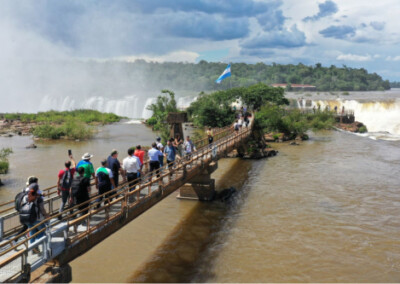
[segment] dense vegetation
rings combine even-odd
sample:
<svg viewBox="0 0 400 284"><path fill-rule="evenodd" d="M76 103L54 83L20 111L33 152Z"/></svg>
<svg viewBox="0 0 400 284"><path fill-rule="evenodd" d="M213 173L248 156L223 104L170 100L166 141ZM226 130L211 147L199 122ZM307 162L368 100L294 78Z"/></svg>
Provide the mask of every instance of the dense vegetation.
<svg viewBox="0 0 400 284"><path fill-rule="evenodd" d="M394 81L396 82L390 82L390 87L393 88L400 88L400 82Z"/></svg>
<svg viewBox="0 0 400 284"><path fill-rule="evenodd" d="M55 139L59 139L63 137L70 139L89 139L94 135L95 131L92 127L88 126L83 122L76 119L71 119L60 125L55 125L48 123L36 126L33 130L33 135L40 138Z"/></svg>
<svg viewBox="0 0 400 284"><path fill-rule="evenodd" d="M324 67L319 63L313 66L308 66L300 63L296 65L290 64L286 65L273 63L269 65L262 63L253 64L231 63L232 76L218 84L214 82L226 67L227 63L216 63L201 61L197 64L189 63L177 63L167 62L163 63L147 62L143 60L137 60L133 62L86 62L83 66L88 74L96 74L96 81L102 81L102 85L97 84L94 86L111 86L107 88L89 90L95 93L100 91L106 95L128 90L157 91L161 89L166 89L184 91L196 91L194 92L224 90L233 87L242 87L249 86L259 83L271 84L275 83L308 84L316 86L316 91L350 91L381 90L390 89L389 82L383 80L377 73L369 73L364 69L351 68L346 66L338 67L334 66ZM118 74L118 80L116 80L116 74Z"/></svg>
<svg viewBox="0 0 400 284"><path fill-rule="evenodd" d="M63 111L52 111L40 112L36 114L24 113L8 113L0 115L1 118L11 120L19 120L25 123L32 122L40 122L55 123L59 124L74 120L90 124L93 123L99 123L104 124L116 122L120 121L123 118L111 113L102 113L98 111L94 110L89 110L81 109L83 110Z"/></svg>
<svg viewBox="0 0 400 284"><path fill-rule="evenodd" d="M190 117L196 125L200 126L223 127L229 125L234 121L236 113L230 104L238 100L251 109L258 110L263 105L269 102L279 105L288 104L288 100L284 98L284 90L281 88L274 88L262 83L259 83L252 86L246 87L238 87L227 90L217 91L210 94L201 93L197 99L197 100L192 103L187 110Z"/></svg>
<svg viewBox="0 0 400 284"><path fill-rule="evenodd" d="M13 152L11 148L3 148L1 149L0 150L0 174L5 174L8 172L9 166L8 156Z"/></svg>
<svg viewBox="0 0 400 284"><path fill-rule="evenodd" d="M54 139L58 139L62 137L70 139L87 139L92 137L95 132L94 128L90 125L113 123L119 121L123 118L111 113L104 113L94 110L76 110L72 111L54 111L40 112L36 114L12 113L1 115L1 117L10 120L19 120L24 123L31 123L38 124L32 128L33 135L40 138Z"/></svg>
<svg viewBox="0 0 400 284"><path fill-rule="evenodd" d="M256 114L255 118L258 126L266 132L270 132L283 133L287 139L293 139L298 136L302 138L307 138L306 132L311 129L315 131L319 130L332 128L335 123L335 120L332 112L327 111L312 113L303 113L297 109L286 110L276 105L270 104L266 104Z"/></svg>
<svg viewBox="0 0 400 284"><path fill-rule="evenodd" d="M160 136L165 144L168 139L170 134L169 131L169 126L166 121L167 119L168 113L173 112L178 112L177 105L174 92L167 90L162 90L161 93L167 95L161 95L157 97L156 103L150 105L146 108L154 112L152 115L147 121L148 125L152 126L153 130L160 132Z"/></svg>
<svg viewBox="0 0 400 284"><path fill-rule="evenodd" d="M314 130L329 129L335 124L334 115L330 112L302 113L300 110L283 108L282 106L290 104L284 96L284 89L271 87L261 83L251 86L247 87L240 87L227 90L214 92L210 94L201 93L197 100L191 104L188 110L190 117L196 125L201 126L222 127L232 124L236 116L236 111L231 107L232 103L238 100L251 109L256 111L256 127L264 132L270 132L283 133L287 139L294 139L296 136L305 137L305 133L310 129Z"/></svg>

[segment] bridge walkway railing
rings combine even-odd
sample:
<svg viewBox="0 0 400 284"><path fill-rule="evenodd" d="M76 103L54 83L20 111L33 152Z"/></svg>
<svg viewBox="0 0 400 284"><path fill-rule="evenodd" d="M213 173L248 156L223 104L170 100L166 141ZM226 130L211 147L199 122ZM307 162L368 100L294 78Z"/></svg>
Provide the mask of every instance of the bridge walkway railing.
<svg viewBox="0 0 400 284"><path fill-rule="evenodd" d="M223 130L214 135L215 141L211 147L206 143L191 155L189 159L180 159L169 170L167 165L160 169L158 177L156 171L147 173L138 180L139 184L135 187L130 187L127 182L112 191L112 195L107 197L103 193L103 201L108 200L107 204L103 205L97 201L98 195L92 197L87 201L88 207L88 213L84 214L84 210L77 209L84 204L69 208L74 213L68 214L58 221L59 212L28 230L33 230L43 224L47 225L32 236L19 238L23 235L11 237L0 245L0 281L5 281L11 278L26 274L28 270L33 271L51 259L59 255L67 248L76 245L81 240L103 229L131 211L151 201L153 195L163 195L166 190L180 184L205 164L210 162L214 158L218 159L228 151L233 149L242 139L246 139L251 133L253 119L251 124L238 133L234 133L231 127ZM32 244L28 241L42 232L46 235ZM40 248L41 254L33 254L33 248Z"/></svg>

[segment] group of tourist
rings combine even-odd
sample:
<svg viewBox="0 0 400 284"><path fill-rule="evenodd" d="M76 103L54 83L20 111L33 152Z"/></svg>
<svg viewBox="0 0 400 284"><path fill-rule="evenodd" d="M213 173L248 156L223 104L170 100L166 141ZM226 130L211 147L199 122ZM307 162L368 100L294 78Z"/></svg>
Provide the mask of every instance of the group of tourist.
<svg viewBox="0 0 400 284"><path fill-rule="evenodd" d="M88 211L91 188L91 179L94 179L96 188L99 196L96 201L98 209L104 197L106 203L111 201L110 196L115 193L111 190L119 186L119 177L121 176L123 182L128 182L130 192L133 191L143 175L143 168L146 151L142 150L141 144L135 147L129 148L127 152L127 157L123 158L122 165L118 159L119 152L115 149L112 150L108 158L101 160L99 167L95 171L91 159L93 155L89 153L85 153L77 165L69 149L69 160L65 162L65 168L59 171L58 175L57 188L58 195L61 196L61 202L58 219L62 220L62 213L66 210L70 210L70 214L74 213L69 208L77 206L79 211L83 210L81 214L85 215ZM157 137L156 142L152 143L151 148L147 153L151 175L155 172L158 178L160 169L164 165L164 159L166 159L168 169L171 170L176 160L185 157L191 157L196 148L189 135L184 142L178 133L175 138L170 138L165 146L161 142L161 138ZM27 185L22 194L19 193L21 200L17 201L18 195L16 197L16 205L18 201L21 206L16 207L20 214L20 220L23 227L17 234L21 234L28 229L38 224L49 216L43 207L44 202L43 198L44 194L40 191L37 177L32 176L28 178ZM213 140L213 133L210 127L207 133L209 143L211 144ZM44 228L43 224L30 231L31 236ZM45 235L43 231L30 239L31 243ZM39 249L35 248L33 253L40 253Z"/></svg>

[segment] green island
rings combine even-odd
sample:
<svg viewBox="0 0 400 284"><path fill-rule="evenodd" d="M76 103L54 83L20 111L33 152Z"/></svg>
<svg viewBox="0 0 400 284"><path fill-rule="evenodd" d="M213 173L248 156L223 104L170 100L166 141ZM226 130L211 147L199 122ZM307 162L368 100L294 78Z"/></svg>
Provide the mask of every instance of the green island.
<svg viewBox="0 0 400 284"><path fill-rule="evenodd" d="M36 114L28 113L11 113L1 114L2 124L0 128L0 133L16 133L22 135L32 134L36 137L46 139L89 139L96 133L95 126L99 125L103 125L120 121L123 118L112 113L104 113L94 110L83 110L63 111L52 111L40 112Z"/></svg>
<svg viewBox="0 0 400 284"><path fill-rule="evenodd" d="M258 83L247 87L238 87L226 90L222 90L214 92L208 94L203 92L199 94L197 100L191 103L187 110L189 121L199 128L199 134L195 134L195 137L204 134L204 127L222 128L231 125L237 116L237 110L231 105L240 101L255 113L255 127L254 136L248 144L247 152L255 152L259 148L265 147L265 140L272 141L292 140L297 139L304 140L308 139L307 130L317 131L325 129L332 129L336 123L334 113L330 111L303 112L289 107L289 100L284 97L285 90L282 88L275 88L262 83ZM153 116L145 122L154 128L152 130L159 131L164 141L169 137L168 126L165 119L169 112L174 112L178 111L174 97L174 93L165 89L161 92L169 96L159 96L156 103L148 107L153 111Z"/></svg>

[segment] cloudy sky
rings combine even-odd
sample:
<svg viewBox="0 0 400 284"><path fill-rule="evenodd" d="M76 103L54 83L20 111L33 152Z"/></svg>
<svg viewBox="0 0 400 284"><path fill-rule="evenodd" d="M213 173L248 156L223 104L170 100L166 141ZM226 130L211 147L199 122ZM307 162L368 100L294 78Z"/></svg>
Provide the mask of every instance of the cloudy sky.
<svg viewBox="0 0 400 284"><path fill-rule="evenodd" d="M198 62L199 60L232 62L298 64L299 62L310 65L320 62L324 66L337 65L335 66L364 67L369 71L378 73L385 79L400 81L400 22L397 18L400 14L400 0L382 0L376 1L354 0L328 0L324 1L304 0L116 0L84 0L37 0L33 1L11 0L0 0L0 38L2 45L0 60L28 60L78 58L133 60L137 58L144 58L149 60Z"/></svg>

